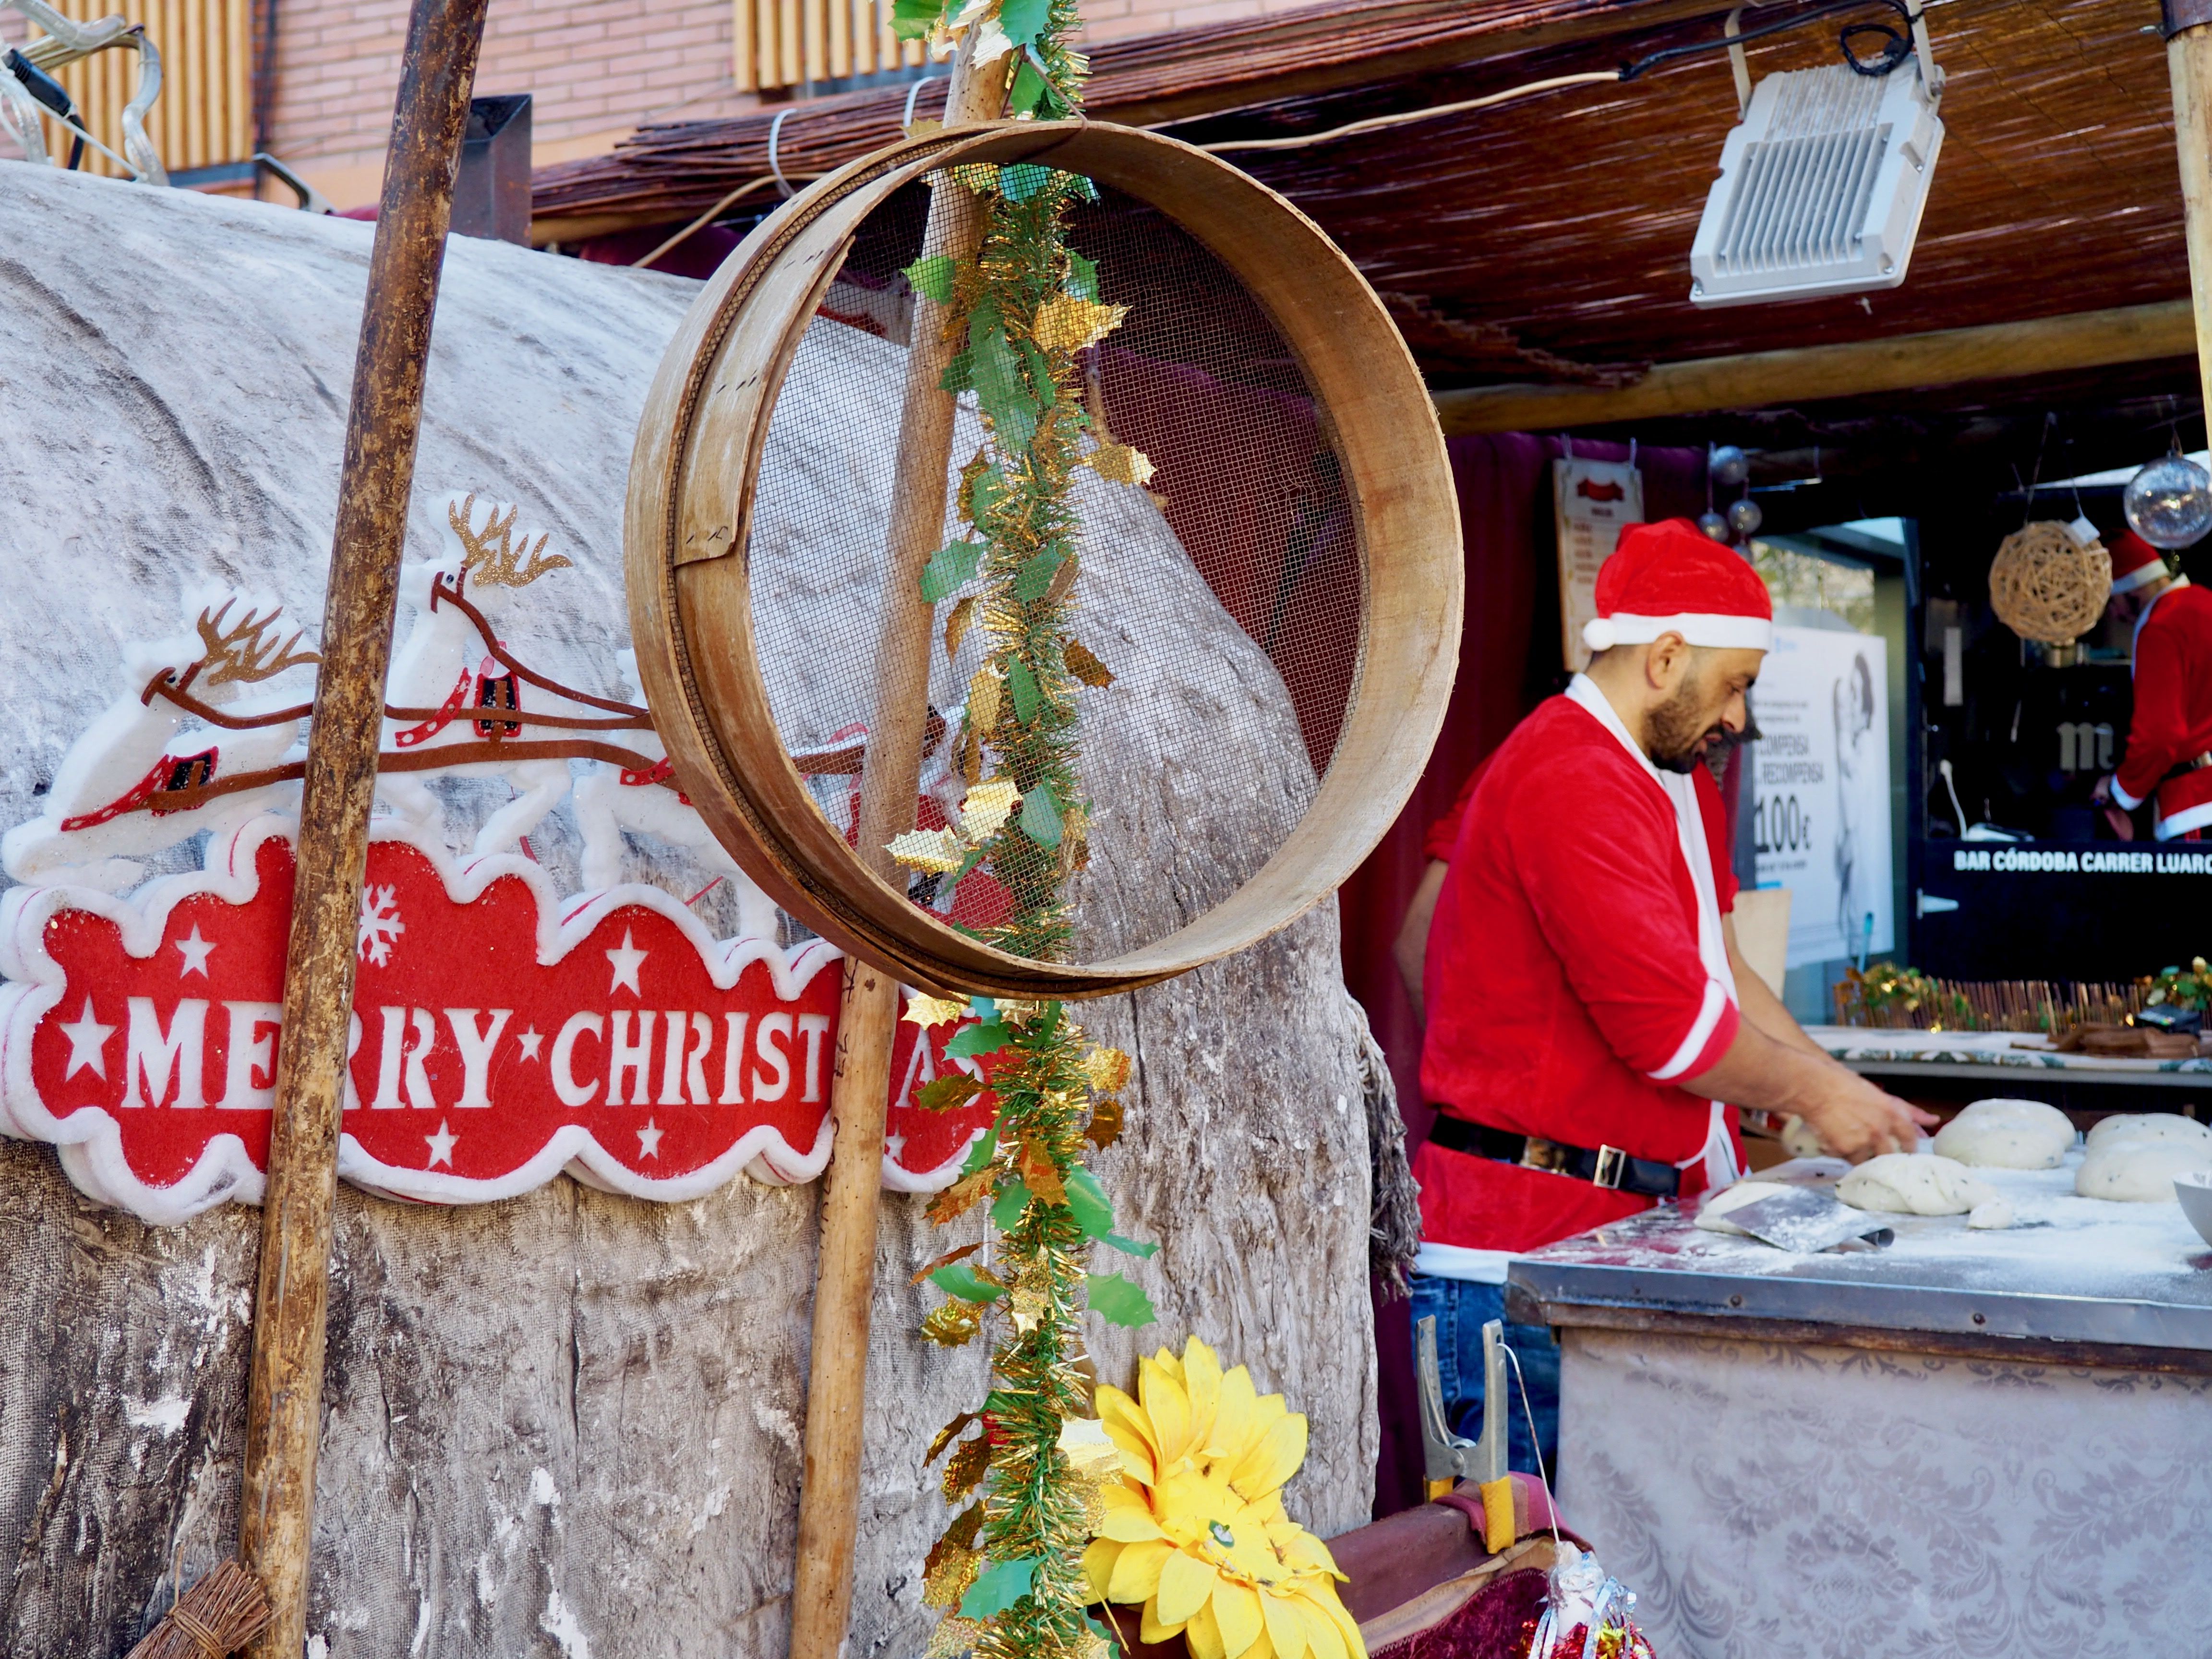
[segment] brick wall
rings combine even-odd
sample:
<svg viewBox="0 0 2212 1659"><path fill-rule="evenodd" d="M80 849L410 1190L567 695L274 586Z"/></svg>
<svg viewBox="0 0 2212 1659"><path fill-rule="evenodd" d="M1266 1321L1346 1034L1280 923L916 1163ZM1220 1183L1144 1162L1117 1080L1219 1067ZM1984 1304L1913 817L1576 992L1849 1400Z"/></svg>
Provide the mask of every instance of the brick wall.
<svg viewBox="0 0 2212 1659"><path fill-rule="evenodd" d="M483 93L532 93L533 158L538 164L604 152L643 122L725 116L757 106L757 99L736 91L731 78L733 0L492 0L476 89ZM274 0L278 7L276 99L270 147L343 208L373 202L377 193L410 0ZM1102 40L1291 9L1307 0L1085 0L1086 40ZM0 9L0 42L20 41L27 27L19 14Z"/></svg>

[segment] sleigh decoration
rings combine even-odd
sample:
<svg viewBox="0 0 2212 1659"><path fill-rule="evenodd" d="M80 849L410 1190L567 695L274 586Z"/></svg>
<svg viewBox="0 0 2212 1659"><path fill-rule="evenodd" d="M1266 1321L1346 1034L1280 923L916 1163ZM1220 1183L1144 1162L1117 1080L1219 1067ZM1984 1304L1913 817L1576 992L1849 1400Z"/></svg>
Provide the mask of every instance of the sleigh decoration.
<svg viewBox="0 0 2212 1659"><path fill-rule="evenodd" d="M501 638L521 590L572 563L517 525L518 513L465 496L449 501L443 557L403 566L401 592L415 618L392 657L362 914L339 1174L393 1198L449 1204L512 1197L566 1171L588 1185L672 1202L697 1197L743 1171L772 1184L811 1180L827 1162L842 954L821 939L784 946L777 910L721 848L680 792L647 707L568 687L528 667ZM195 607L189 634L125 647L119 692L69 750L38 816L0 837L0 864L19 884L0 894L0 1133L52 1142L78 1188L158 1224L174 1224L222 1200L258 1201L266 1164L298 795L312 697L234 702L236 693L318 660L276 610L230 594ZM995 1110L979 1060L963 1056L957 1028L901 1024L882 1176L894 1190L933 1191L948 1183ZM436 775L500 779L515 796L478 826L465 854L450 854ZM690 899L623 878L632 836L683 850L714 878ZM528 846L531 832L565 805L580 837L582 891L564 894ZM866 733L854 726L794 763L836 800L836 779L860 773ZM736 893L738 936L717 940L692 906L720 882ZM200 869L146 881L144 860L204 834ZM970 881L954 897L963 916L988 920L994 893ZM955 1071L975 1080L933 1093L958 1105L926 1110L921 1091ZM635 686L635 659L621 652L626 690ZM945 808L926 793L924 821Z"/></svg>

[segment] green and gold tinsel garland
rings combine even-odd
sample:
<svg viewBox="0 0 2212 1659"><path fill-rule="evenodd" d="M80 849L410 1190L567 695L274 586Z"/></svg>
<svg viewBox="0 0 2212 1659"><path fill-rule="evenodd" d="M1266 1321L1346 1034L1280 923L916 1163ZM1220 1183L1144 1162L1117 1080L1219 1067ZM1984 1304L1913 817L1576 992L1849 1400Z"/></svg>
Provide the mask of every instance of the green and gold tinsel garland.
<svg viewBox="0 0 2212 1659"><path fill-rule="evenodd" d="M1066 241L1068 210L1097 195L1087 179L1041 165L960 166L938 188L970 190L986 204L985 229L974 260L927 257L907 270L913 288L946 306L957 346L943 388L975 393L988 440L962 471L957 512L972 532L937 552L921 580L931 604L952 600L942 641L951 659L975 627L987 643L954 741L967 792L954 825L899 836L890 849L903 865L940 876L948 888L985 866L1011 896L1008 915L981 936L1004 950L1040 960L1065 960L1073 944L1066 883L1085 864L1090 811L1077 770L1078 690L1111 684L1112 673L1070 630L1078 549L1071 481L1079 465L1119 482L1143 483L1152 470L1143 456L1092 434L1079 356L1120 324L1125 310L1101 299L1097 270ZM928 1556L924 1601L947 1612L929 1648L935 1658L971 1651L988 1659L1097 1659L1110 1638L1086 1612L1083 1553L1099 1519L1102 1485L1119 1478L1119 1453L1089 1415L1080 1319L1087 1309L1123 1326L1151 1322L1150 1301L1125 1274L1088 1271L1094 1243L1145 1257L1155 1249L1115 1234L1112 1204L1082 1156L1118 1136L1130 1061L1118 1051L1090 1045L1061 1004L918 1000L906 1017L927 1026L972 1017L946 1052L981 1061L984 1080L954 1073L922 1091L923 1106L951 1109L989 1087L1000 1109L955 1182L928 1207L939 1225L985 1205L999 1245L988 1264L980 1242L946 1252L924 1273L949 1298L924 1321L924 1334L950 1347L972 1340L994 1310L1003 1318L986 1401L940 1430L929 1460L948 1455L941 1482L948 1502L970 1500ZM1013 49L1009 97L1015 115L1063 116L1079 107L1083 60L1064 45L1077 20L1073 0L1009 0L949 10L938 0L896 0L897 27L910 35L981 28L978 58Z"/></svg>

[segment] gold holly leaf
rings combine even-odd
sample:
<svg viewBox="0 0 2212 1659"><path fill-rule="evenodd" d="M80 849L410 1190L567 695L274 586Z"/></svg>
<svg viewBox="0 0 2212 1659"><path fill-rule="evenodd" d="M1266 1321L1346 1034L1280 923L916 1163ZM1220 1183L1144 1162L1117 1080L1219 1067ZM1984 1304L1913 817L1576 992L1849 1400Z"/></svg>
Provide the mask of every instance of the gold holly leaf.
<svg viewBox="0 0 2212 1659"><path fill-rule="evenodd" d="M948 661L957 657L960 646L971 623L976 601L974 594L960 599L948 617L944 632L944 643Z"/></svg>
<svg viewBox="0 0 2212 1659"><path fill-rule="evenodd" d="M1123 1132L1125 1116L1123 1104L1116 1098L1109 1097L1099 1100L1094 1105L1085 1134L1092 1145L1103 1151L1118 1139Z"/></svg>
<svg viewBox="0 0 2212 1659"><path fill-rule="evenodd" d="M984 1477L988 1469L990 1448L988 1432L958 1443L947 1463L940 1487L947 1502L955 1501L975 1486Z"/></svg>
<svg viewBox="0 0 2212 1659"><path fill-rule="evenodd" d="M956 1659L972 1651L985 1633L985 1626L980 1621L949 1615L940 1621L933 1632L925 1653L925 1659Z"/></svg>
<svg viewBox="0 0 2212 1659"><path fill-rule="evenodd" d="M1091 651L1079 641L1070 639L1063 644L1063 659L1070 673L1085 684L1101 689L1113 684L1115 676Z"/></svg>
<svg viewBox="0 0 2212 1659"><path fill-rule="evenodd" d="M1061 296L1047 302L1036 312L1032 328L1033 339L1043 349L1079 350L1091 346L1117 327L1126 316L1129 308L1072 296Z"/></svg>
<svg viewBox="0 0 2212 1659"><path fill-rule="evenodd" d="M1118 1477L1122 1468L1121 1449L1109 1438L1102 1422L1092 1419L1073 1418L1064 1420L1057 1442L1058 1449L1067 1460L1072 1470L1083 1480L1097 1480Z"/></svg>
<svg viewBox="0 0 2212 1659"><path fill-rule="evenodd" d="M1086 1080L1096 1092L1112 1095L1126 1086L1132 1072L1132 1060L1126 1053L1110 1047L1098 1047L1085 1053L1081 1063Z"/></svg>
<svg viewBox="0 0 2212 1659"><path fill-rule="evenodd" d="M1036 1139L1023 1141L1017 1164L1021 1178L1032 1194L1045 1203L1057 1205L1066 1203L1066 1190L1062 1177L1047 1150Z"/></svg>
<svg viewBox="0 0 2212 1659"><path fill-rule="evenodd" d="M980 1413L963 1411L942 1427L933 1437L925 1457L925 1467L934 1462L948 1446L969 1427L980 1420Z"/></svg>
<svg viewBox="0 0 2212 1659"><path fill-rule="evenodd" d="M982 1557L975 1547L982 1518L980 1504L963 1511L931 1549L925 1561L924 1605L956 1607L981 1571Z"/></svg>
<svg viewBox="0 0 2212 1659"><path fill-rule="evenodd" d="M982 770L981 740L977 732L971 727L964 732L957 753L957 769L963 781L972 785L981 781Z"/></svg>
<svg viewBox="0 0 2212 1659"><path fill-rule="evenodd" d="M1123 443L1100 444L1081 464L1088 465L1102 477L1109 482L1140 487L1149 483L1157 471L1148 457L1141 452Z"/></svg>
<svg viewBox="0 0 2212 1659"><path fill-rule="evenodd" d="M970 788L961 805L961 832L969 843L980 846L999 832L1022 799L1012 780L1001 777Z"/></svg>
<svg viewBox="0 0 2212 1659"><path fill-rule="evenodd" d="M920 1328L925 1338L942 1346L955 1348L963 1346L979 1334L981 1321L980 1312L971 1304L955 1301L947 1303L934 1310L922 1320Z"/></svg>
<svg viewBox="0 0 2212 1659"><path fill-rule="evenodd" d="M910 998L902 1017L903 1020L926 1029L956 1021L968 1012L968 1004L958 1000L915 994Z"/></svg>
<svg viewBox="0 0 2212 1659"><path fill-rule="evenodd" d="M986 448L980 447L974 457L962 470L956 495L957 512L960 520L973 524L975 520L974 491L976 481L992 468Z"/></svg>
<svg viewBox="0 0 2212 1659"><path fill-rule="evenodd" d="M947 829L930 831L908 831L895 837L886 848L896 862L931 872L944 873L957 869L966 857L966 848L958 837Z"/></svg>
<svg viewBox="0 0 2212 1659"><path fill-rule="evenodd" d="M922 1109L936 1112L955 1109L964 1105L982 1091L985 1086L981 1081L961 1073L954 1072L937 1079L923 1086L915 1096L915 1103Z"/></svg>
<svg viewBox="0 0 2212 1659"><path fill-rule="evenodd" d="M996 1176L996 1170L986 1168L956 1182L933 1197L926 1212L928 1219L935 1224L945 1224L966 1212L990 1193Z"/></svg>
<svg viewBox="0 0 2212 1659"><path fill-rule="evenodd" d="M984 665L971 679L967 699L967 722L971 730L980 734L988 734L996 727L1000 714L1003 683L991 665Z"/></svg>
<svg viewBox="0 0 2212 1659"><path fill-rule="evenodd" d="M1011 1301L1011 1316L1018 1334L1027 1334L1036 1329L1049 1312L1050 1298L1048 1291L1023 1286L1013 1291Z"/></svg>
<svg viewBox="0 0 2212 1659"><path fill-rule="evenodd" d="M912 1275L911 1283L917 1285L922 1284L930 1274L940 1268L973 1255L983 1248L981 1241L948 1251L927 1264ZM952 1426L942 1433L926 1462L933 1461L944 1441L957 1431L957 1426Z"/></svg>
<svg viewBox="0 0 2212 1659"><path fill-rule="evenodd" d="M1043 596L1043 603L1048 606L1057 605L1066 599L1077 577L1078 560L1071 554L1061 559Z"/></svg>

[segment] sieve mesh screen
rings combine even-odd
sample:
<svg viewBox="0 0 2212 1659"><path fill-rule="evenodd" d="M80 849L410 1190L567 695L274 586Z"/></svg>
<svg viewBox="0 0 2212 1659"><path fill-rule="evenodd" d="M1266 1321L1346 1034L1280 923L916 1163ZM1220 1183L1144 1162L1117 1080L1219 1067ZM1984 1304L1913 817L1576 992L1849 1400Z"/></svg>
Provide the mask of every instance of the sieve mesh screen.
<svg viewBox="0 0 2212 1659"><path fill-rule="evenodd" d="M1304 374L1268 317L1226 265L1172 221L1129 196L1110 190L1069 216L1069 245L1097 265L1098 300L1130 308L1121 325L1082 355L1092 438L1140 450L1155 470L1141 487L1077 470L1073 503L1081 525L1070 632L1115 678L1077 692L1082 782L1091 806L1087 863L1070 878L1079 963L1146 946L1220 902L1264 865L1309 810L1336 745L1358 680L1364 610L1363 552L1343 470ZM753 504L748 555L756 645L775 723L829 820L851 839L857 816L860 757L872 708L912 297L901 270L920 255L929 196L919 185L896 193L863 222L799 348L772 412ZM939 735L925 761L917 827L935 830L955 817L968 787L954 757L967 690L988 647L979 625L947 657L944 626L969 584L938 603L928 692ZM915 875L908 894L957 927L987 934L1006 903L986 866L959 882ZM973 392L961 394L955 418L944 539L968 534L953 506L960 471L988 440Z"/></svg>

